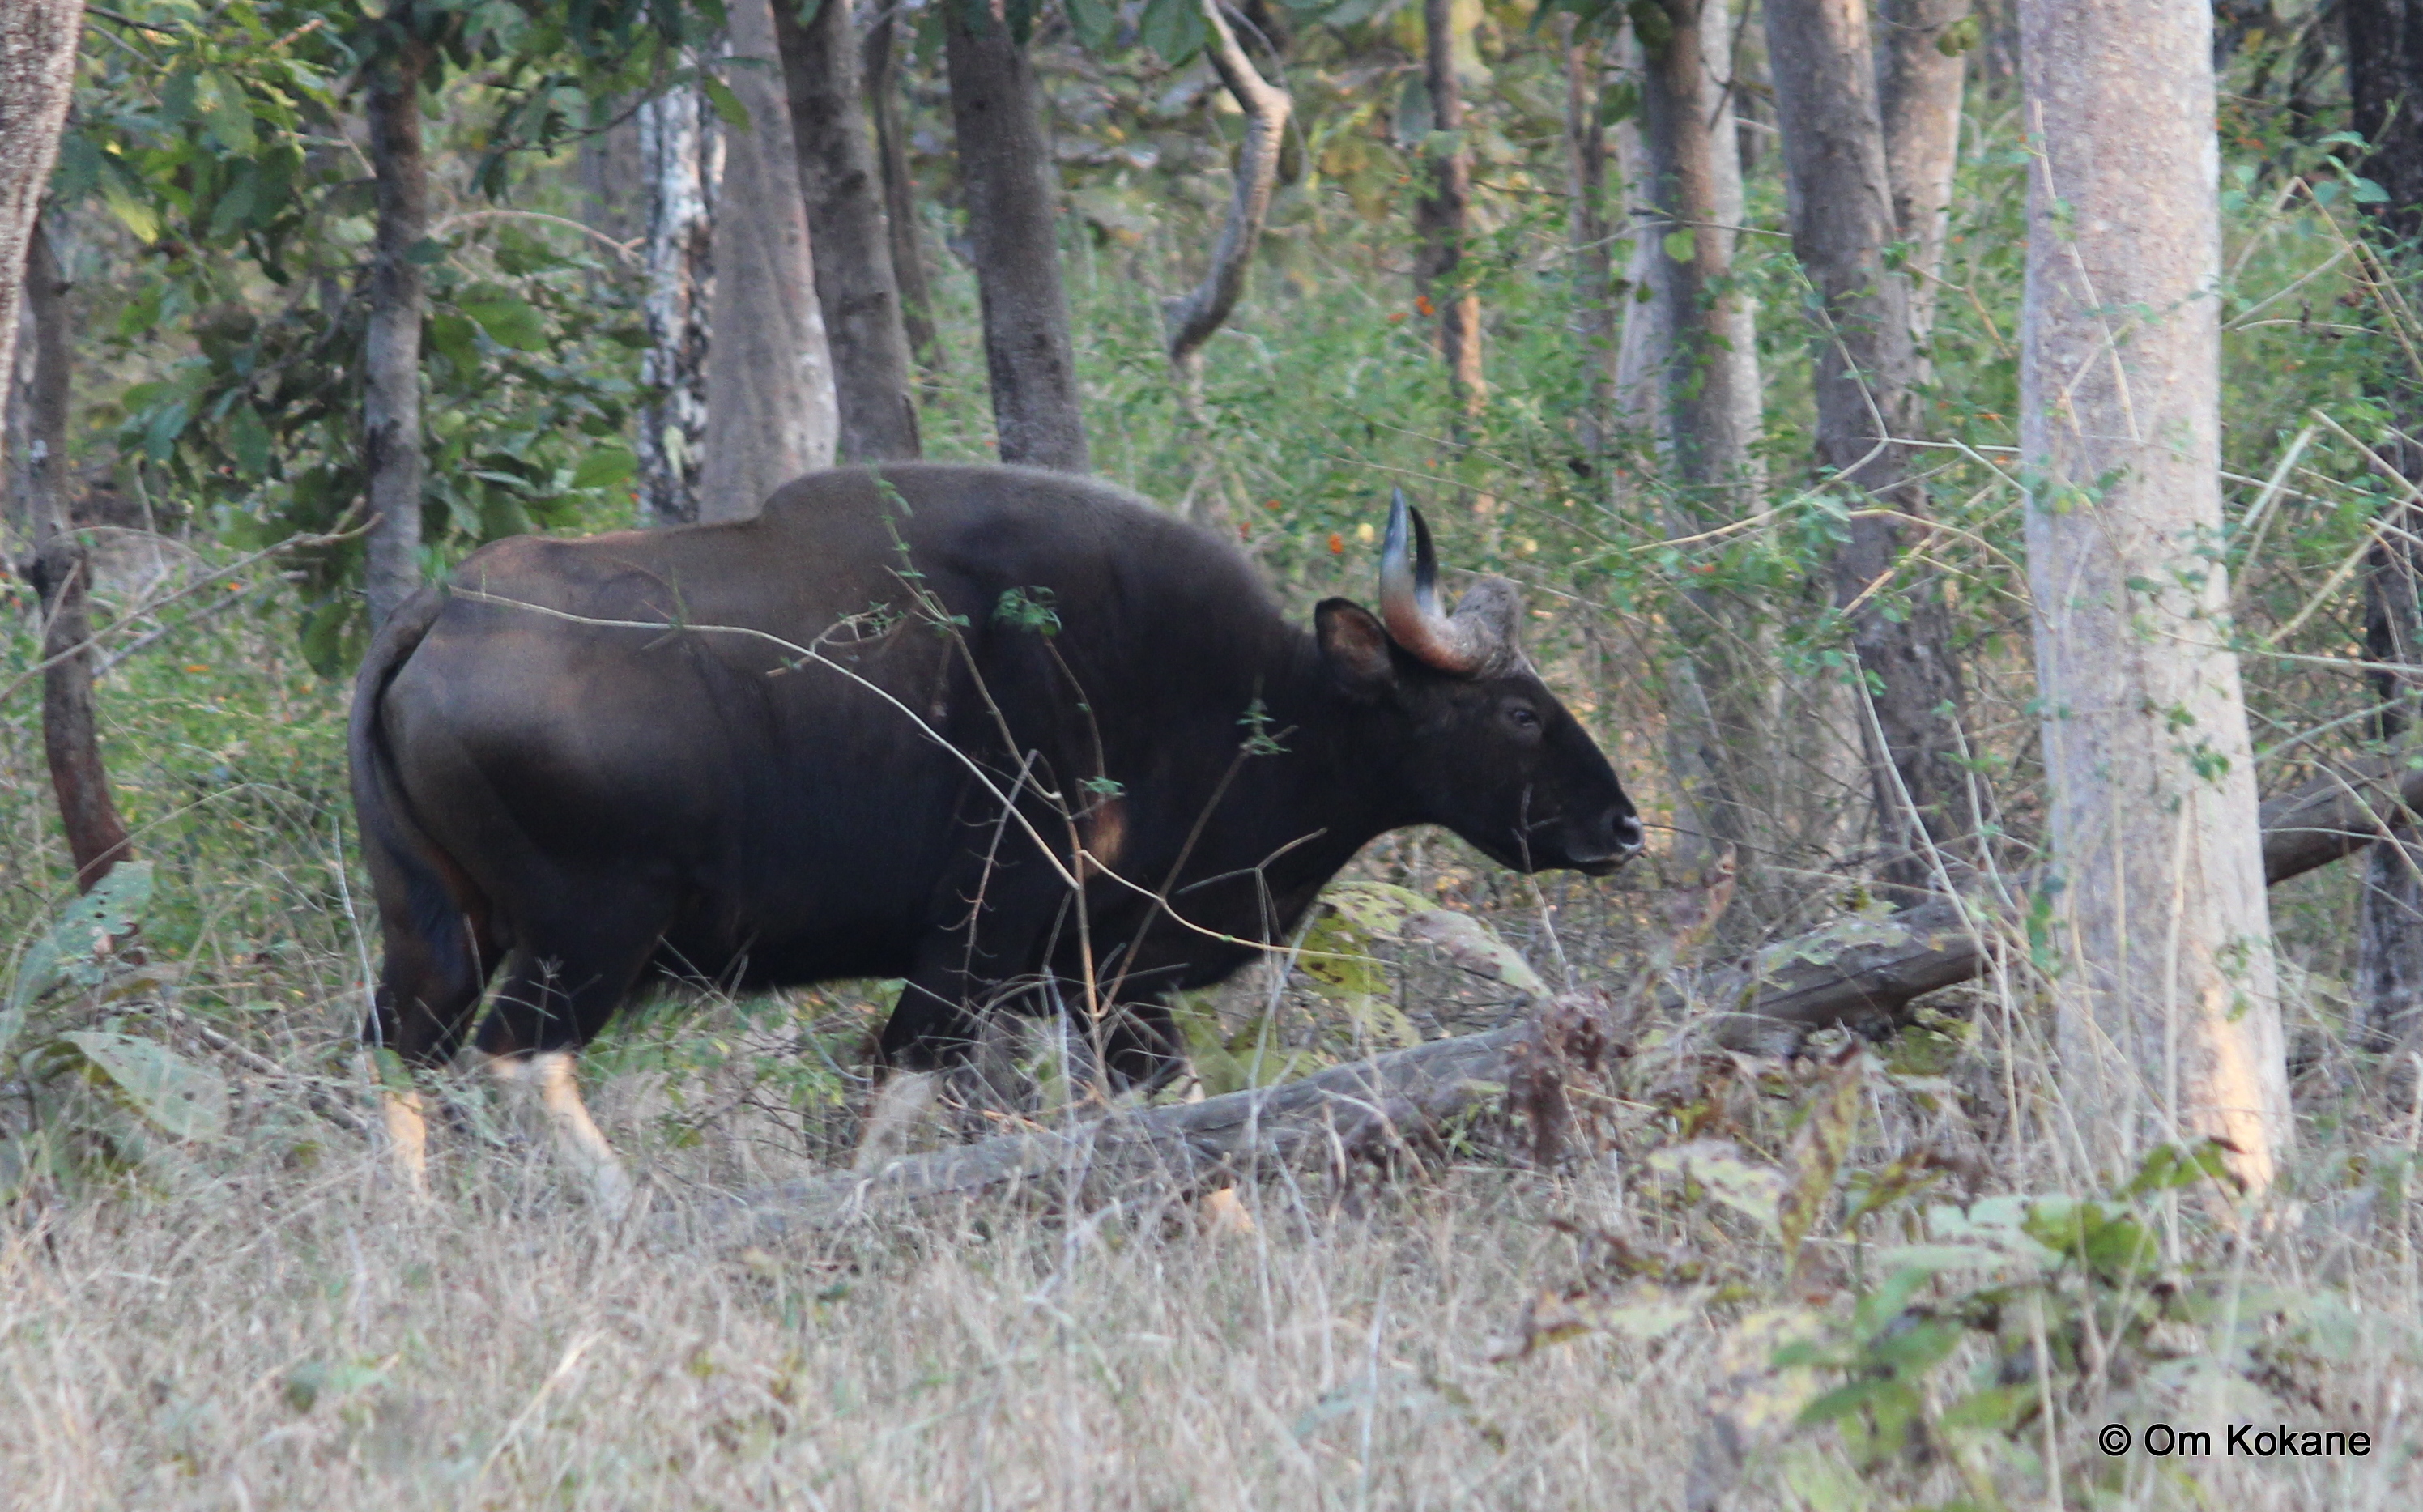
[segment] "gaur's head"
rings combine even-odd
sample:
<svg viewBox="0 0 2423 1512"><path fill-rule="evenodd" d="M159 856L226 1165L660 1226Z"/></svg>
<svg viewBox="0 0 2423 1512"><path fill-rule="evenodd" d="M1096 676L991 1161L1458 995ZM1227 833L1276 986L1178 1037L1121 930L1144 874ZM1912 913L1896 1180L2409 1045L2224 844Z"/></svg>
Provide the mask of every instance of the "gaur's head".
<svg viewBox="0 0 2423 1512"><path fill-rule="evenodd" d="M1342 597L1324 600L1316 610L1316 633L1325 663L1373 735L1374 781L1390 783L1412 811L1411 821L1442 824L1507 867L1528 872L1562 867L1605 876L1639 852L1642 827L1615 773L1588 733L1540 680L1519 649L1519 591L1504 578L1484 578L1466 591L1451 615L1439 611L1435 561L1426 522L1397 492L1382 557L1378 615Z"/></svg>

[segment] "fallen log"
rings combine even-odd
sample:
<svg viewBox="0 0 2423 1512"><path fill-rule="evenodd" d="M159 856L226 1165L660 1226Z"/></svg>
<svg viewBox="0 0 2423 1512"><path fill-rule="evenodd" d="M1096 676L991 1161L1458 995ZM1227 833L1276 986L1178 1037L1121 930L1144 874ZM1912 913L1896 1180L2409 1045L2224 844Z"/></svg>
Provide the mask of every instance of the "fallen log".
<svg viewBox="0 0 2423 1512"><path fill-rule="evenodd" d="M668 1228L736 1239L839 1227L859 1218L897 1207L1033 1183L1069 1191L1156 1176L1189 1185L1235 1169L1245 1158L1296 1160L1320 1151L1342 1159L1405 1134L1430 1129L1445 1119L1501 1092L1512 1059L1532 1027L1527 1021L1327 1069L1305 1079L1182 1105L1116 1114L1065 1129L1013 1134L896 1161L872 1173L836 1173L694 1206L663 1220Z"/></svg>
<svg viewBox="0 0 2423 1512"><path fill-rule="evenodd" d="M1849 931L1832 926L1802 940L1842 937L1841 948L1817 952L1797 941L1767 953L1777 963L1757 973L1753 996L1740 1011L1724 1014L1711 1027L1720 1044L1750 1053L1790 1054L1810 1031L1840 1023L1871 1031L1888 1025L1915 997L1973 979L1983 971L1987 958L1976 901L1939 898ZM2350 764L2264 804L2260 812L2267 884L2275 884L2361 850L2387 834L2405 809L2423 809L2423 769L2408 769L2401 758L2383 758ZM2011 891L2021 898L2033 892L2037 879L2032 873L2015 880Z"/></svg>
<svg viewBox="0 0 2423 1512"><path fill-rule="evenodd" d="M1485 1032L1444 1040L1337 1067L1297 1081L1174 1106L1120 1113L1064 1129L1013 1134L898 1161L872 1173L838 1173L689 1206L659 1220L660 1228L736 1241L840 1227L864 1216L1031 1183L1070 1192L1155 1175L1190 1185L1219 1177L1258 1160L1345 1159L1405 1138L1504 1094L1541 1029L1544 1014ZM1745 1009L1718 1015L1709 1026L1718 1043L1746 1053L1791 1053L1813 1030L1839 1023L1868 1029L1892 1020L1912 998L1979 976L1988 951L1974 904L1945 898L1846 931L1836 925L1766 954L1775 963L1743 989ZM2423 771L2378 761L2353 764L2262 805L2266 881L2276 883L2355 851L2387 833L2404 808L2423 809ZM1659 1006L1679 1006L1670 991Z"/></svg>

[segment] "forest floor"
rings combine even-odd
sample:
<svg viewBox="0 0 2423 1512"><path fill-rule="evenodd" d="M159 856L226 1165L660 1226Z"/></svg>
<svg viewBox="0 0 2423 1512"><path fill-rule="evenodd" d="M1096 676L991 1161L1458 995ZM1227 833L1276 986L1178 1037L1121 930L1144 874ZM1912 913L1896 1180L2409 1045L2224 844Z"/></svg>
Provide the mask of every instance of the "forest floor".
<svg viewBox="0 0 2423 1512"><path fill-rule="evenodd" d="M133 951L34 1001L0 1117L0 1504L14 1507L1688 1507L2085 1506L2404 1507L2423 1497L2423 1231L2410 1199L2419 1132L2408 1088L2333 1037L2338 1011L2308 982L2294 1006L2305 1138L2276 1197L2246 1211L2178 1160L2104 1191L2070 1173L2023 986L1948 994L1942 1015L1874 1050L1829 1039L1796 1064L1724 1056L1693 1036L1696 1002L1588 1092L1576 1158L1542 1172L1494 1111L1386 1167L1244 1172L1227 1214L1178 1186L1026 1191L768 1241L689 1237L660 1220L713 1200L834 1169L854 1138L879 985L673 1006L635 1016L587 1058L594 1106L646 1187L636 1218L604 1222L546 1142L467 1074L449 1086L429 1205L395 1189L351 1042L372 946L342 831L341 703L292 662L276 620L220 615L109 682L113 772L156 883ZM1642 970L1639 880L1529 888L1434 838L1377 848L1359 867L1467 909L1541 963L1620 991ZM1214 1003L1224 1032L1263 1011L1282 1066L1323 1062L1497 1022L1520 1010L1417 950L1375 947L1383 995L1340 1001L1301 977ZM13 876L5 933L18 983L62 907L36 731L22 699L8 708L0 807ZM225 1106L193 1139L163 1137L156 1096L92 1035L158 1044ZM2368 1453L2259 1456L2228 1434L2366 1433ZM2210 1454L2149 1451L2177 1431L2211 1433Z"/></svg>

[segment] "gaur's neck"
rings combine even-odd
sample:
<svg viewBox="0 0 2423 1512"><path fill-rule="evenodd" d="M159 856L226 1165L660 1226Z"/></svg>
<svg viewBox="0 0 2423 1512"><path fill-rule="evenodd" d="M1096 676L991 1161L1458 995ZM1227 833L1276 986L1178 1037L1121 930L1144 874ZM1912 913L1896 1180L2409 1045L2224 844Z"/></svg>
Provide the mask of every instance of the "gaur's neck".
<svg viewBox="0 0 2423 1512"><path fill-rule="evenodd" d="M1373 837L1418 818L1401 795L1394 752L1378 748L1371 715L1341 696L1310 635L1292 629L1265 661L1259 721L1237 731L1245 747L1184 872L1192 880L1247 870L1258 874L1271 926L1291 929L1324 883Z"/></svg>

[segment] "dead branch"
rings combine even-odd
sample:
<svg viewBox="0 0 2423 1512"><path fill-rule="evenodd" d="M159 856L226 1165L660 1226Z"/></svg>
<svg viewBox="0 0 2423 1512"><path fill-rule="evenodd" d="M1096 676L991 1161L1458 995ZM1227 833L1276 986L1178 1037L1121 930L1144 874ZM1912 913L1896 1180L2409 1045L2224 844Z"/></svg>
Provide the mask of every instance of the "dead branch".
<svg viewBox="0 0 2423 1512"><path fill-rule="evenodd" d="M1172 366L1190 376L1201 347L1226 320L1242 294L1247 270L1265 222L1277 174L1283 134L1292 107L1289 93L1264 80L1249 59L1222 12L1220 0L1199 0L1211 40L1206 51L1222 82L1245 115L1245 135L1237 164L1233 196L1203 281L1187 294L1165 302L1166 350Z"/></svg>
<svg viewBox="0 0 2423 1512"><path fill-rule="evenodd" d="M1012 1135L896 1161L873 1174L838 1173L696 1205L660 1220L665 1230L742 1241L832 1228L911 1205L1028 1185L1075 1197L1150 1177L1195 1185L1265 1161L1338 1162L1391 1148L1515 1090L1535 1121L1565 1109L1562 1098L1534 1085L1569 1061L1593 1066L1611 1051L1604 1001L1576 994L1552 1000L1524 1021L1332 1068L1306 1079L1177 1106L1121 1113L1063 1130ZM1808 962L1781 949L1787 962L1744 991L1749 1006L1708 1024L1716 1042L1737 1052L1792 1054L1813 1029L1843 1023L1868 1029L1892 1022L1912 998L1977 977L1987 959L1979 905L1943 899L1901 912L1861 932L1860 942ZM2394 759L2354 763L2262 805L2266 879L2275 883L2356 851L2388 833L2405 808L2423 808L2423 772ZM1683 1006L1671 989L1656 1005L1669 1012ZM1544 1148L1562 1130L1533 1128Z"/></svg>

